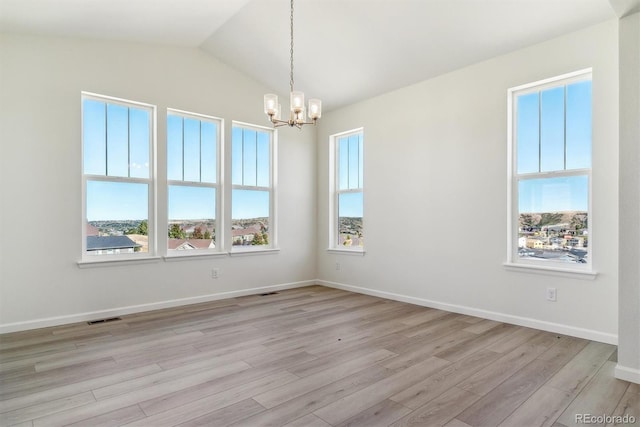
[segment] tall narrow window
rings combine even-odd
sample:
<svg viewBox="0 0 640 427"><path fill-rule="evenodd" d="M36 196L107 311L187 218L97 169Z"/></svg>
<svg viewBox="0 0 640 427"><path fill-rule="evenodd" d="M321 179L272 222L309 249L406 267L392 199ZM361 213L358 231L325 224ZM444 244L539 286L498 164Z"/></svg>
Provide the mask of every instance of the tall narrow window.
<svg viewBox="0 0 640 427"><path fill-rule="evenodd" d="M274 231L274 185L275 177L274 170L275 146L273 130L264 128L235 123L232 130L232 211L231 232L232 250L253 250L274 247L275 236Z"/></svg>
<svg viewBox="0 0 640 427"><path fill-rule="evenodd" d="M154 173L153 169L155 108L149 105L90 94L82 93L83 189L84 193L83 216L85 222L83 228L83 256L144 256L154 253L155 241L155 219L152 214Z"/></svg>
<svg viewBox="0 0 640 427"><path fill-rule="evenodd" d="M332 179L332 222L330 241L330 246L337 249L349 249L362 250L364 246L363 211L363 134L362 129L332 136L331 143L333 169L334 173Z"/></svg>
<svg viewBox="0 0 640 427"><path fill-rule="evenodd" d="M510 208L511 212L510 243L509 259L513 262L584 269L590 267L590 240L591 136L592 123L591 74L590 70L510 89L511 115L511 138L510 147L512 154Z"/></svg>
<svg viewBox="0 0 640 427"><path fill-rule="evenodd" d="M217 225L216 221L219 203L219 145L222 120L212 117L169 109L167 117L167 167L168 189L168 251L193 251L199 252L216 250Z"/></svg>

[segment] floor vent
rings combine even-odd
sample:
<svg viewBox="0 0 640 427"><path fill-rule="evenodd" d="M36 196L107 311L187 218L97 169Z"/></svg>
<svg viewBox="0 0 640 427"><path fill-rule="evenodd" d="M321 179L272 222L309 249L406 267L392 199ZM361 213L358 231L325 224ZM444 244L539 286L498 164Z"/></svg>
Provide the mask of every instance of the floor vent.
<svg viewBox="0 0 640 427"><path fill-rule="evenodd" d="M280 292L270 292L266 293L260 294L260 296L266 296L278 294Z"/></svg>
<svg viewBox="0 0 640 427"><path fill-rule="evenodd" d="M112 317L114 318L109 318L96 320L92 321L87 321L88 325L91 325L105 323L109 322L118 321L122 319L119 317Z"/></svg>

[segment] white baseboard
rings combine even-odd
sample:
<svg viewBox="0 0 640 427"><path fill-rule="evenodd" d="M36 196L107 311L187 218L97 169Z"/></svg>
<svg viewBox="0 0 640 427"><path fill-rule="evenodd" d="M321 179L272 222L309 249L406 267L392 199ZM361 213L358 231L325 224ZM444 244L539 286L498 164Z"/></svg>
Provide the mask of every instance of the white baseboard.
<svg viewBox="0 0 640 427"><path fill-rule="evenodd" d="M130 314L200 303L243 296L288 289L303 287L317 284L316 280L303 281L260 287L205 295L157 302L82 313L5 324L0 324L0 334L16 332L28 330L62 325L93 320L120 316Z"/></svg>
<svg viewBox="0 0 640 427"><path fill-rule="evenodd" d="M464 306L446 303L377 290L321 280L315 282L320 285L379 297L448 311L502 322L576 337L609 344L617 345L618 339L617 335L545 321L485 310Z"/></svg>
<svg viewBox="0 0 640 427"><path fill-rule="evenodd" d="M627 381L635 383L640 384L640 369L635 369L622 366L618 364L615 369L614 374L616 378Z"/></svg>

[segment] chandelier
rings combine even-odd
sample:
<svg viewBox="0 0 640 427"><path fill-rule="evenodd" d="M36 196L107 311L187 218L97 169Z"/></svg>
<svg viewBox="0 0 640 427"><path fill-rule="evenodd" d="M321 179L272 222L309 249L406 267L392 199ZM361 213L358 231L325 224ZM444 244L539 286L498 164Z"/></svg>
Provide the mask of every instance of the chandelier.
<svg viewBox="0 0 640 427"><path fill-rule="evenodd" d="M308 116L311 121L305 121L305 105L303 92L294 90L293 58L294 56L294 39L293 35L294 27L294 0L291 0L290 29L290 109L288 121L281 118L282 107L278 102L278 96L274 94L264 94L264 110L272 124L276 127L287 125L301 129L303 125L310 124L316 124L317 119L321 118L321 100L317 99L310 99L308 103Z"/></svg>

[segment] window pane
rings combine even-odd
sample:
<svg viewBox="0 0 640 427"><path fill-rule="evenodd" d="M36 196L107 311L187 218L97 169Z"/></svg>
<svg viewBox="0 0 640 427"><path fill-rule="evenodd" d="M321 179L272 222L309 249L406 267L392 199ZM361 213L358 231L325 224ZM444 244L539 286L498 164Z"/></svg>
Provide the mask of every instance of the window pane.
<svg viewBox="0 0 640 427"><path fill-rule="evenodd" d="M269 229L270 195L268 191L245 190L236 189L232 191L232 238L234 246L256 246L269 245Z"/></svg>
<svg viewBox="0 0 640 427"><path fill-rule="evenodd" d="M242 139L243 129L238 127L233 127L232 132L232 185L243 185L243 160Z"/></svg>
<svg viewBox="0 0 640 427"><path fill-rule="evenodd" d="M131 108L130 113L130 176L138 178L149 178L149 162L150 132L150 115L148 111L139 109Z"/></svg>
<svg viewBox="0 0 640 427"><path fill-rule="evenodd" d="M363 188L363 172L364 168L363 159L364 158L363 153L363 139L362 134L358 134L359 152L359 163L358 167L359 171L359 188Z"/></svg>
<svg viewBox="0 0 640 427"><path fill-rule="evenodd" d="M519 181L519 227L518 244L520 257L576 263L587 263L587 249L589 241L588 218L588 175L570 177L523 180Z"/></svg>
<svg viewBox="0 0 640 427"><path fill-rule="evenodd" d="M168 244L170 250L186 250L215 248L216 218L216 189L204 187L176 186L169 186L168 191Z"/></svg>
<svg viewBox="0 0 640 427"><path fill-rule="evenodd" d="M348 156L349 160L349 168L348 179L349 183L348 188L351 189L355 189L360 188L359 177L359 139L358 135L353 135L349 137L349 152Z"/></svg>
<svg viewBox="0 0 640 427"><path fill-rule="evenodd" d="M564 86L547 90L541 92L541 131L540 148L541 172L564 170Z"/></svg>
<svg viewBox="0 0 640 427"><path fill-rule="evenodd" d="M338 188L341 190L349 188L349 140L346 136L345 138L338 138Z"/></svg>
<svg viewBox="0 0 640 427"><path fill-rule="evenodd" d="M567 169L591 168L592 113L592 103L591 99L592 93L592 86L591 81L586 81L577 83L567 86L567 91L566 133Z"/></svg>
<svg viewBox="0 0 640 427"><path fill-rule="evenodd" d="M202 182L212 183L216 182L216 166L217 130L217 124L211 122L201 121L201 138L202 142L201 147L201 159L202 163L201 166Z"/></svg>
<svg viewBox="0 0 640 427"><path fill-rule="evenodd" d="M243 129L243 185L248 185L253 186L257 185L257 132L250 129Z"/></svg>
<svg viewBox="0 0 640 427"><path fill-rule="evenodd" d="M517 145L517 172L521 174L526 173L534 173L539 172L539 93L531 93L533 94L524 95L517 97L517 119L516 123L517 129L516 133Z"/></svg>
<svg viewBox="0 0 640 427"><path fill-rule="evenodd" d="M198 120L188 118L184 118L184 142L184 181L200 182L200 121Z"/></svg>
<svg viewBox="0 0 640 427"><path fill-rule="evenodd" d="M83 130L84 174L106 175L106 122L105 118L106 108L106 104L103 102L87 99L83 100Z"/></svg>
<svg viewBox="0 0 640 427"><path fill-rule="evenodd" d="M111 104L107 104L107 175L114 176L128 177L129 171L129 135L128 108L123 106Z"/></svg>
<svg viewBox="0 0 640 427"><path fill-rule="evenodd" d="M183 121L182 117L175 115L167 115L167 178L170 180L183 180L183 149L182 145L183 129Z"/></svg>
<svg viewBox="0 0 640 427"><path fill-rule="evenodd" d="M92 255L117 254L140 252L148 252L148 199L149 189L148 184L93 181L88 180L86 194L87 232L87 253Z"/></svg>
<svg viewBox="0 0 640 427"><path fill-rule="evenodd" d="M343 193L338 195L338 245L343 246L363 246L363 228L362 224L363 212L363 192L355 192L353 193Z"/></svg>
<svg viewBox="0 0 640 427"><path fill-rule="evenodd" d="M258 132L257 151L257 186L268 187L270 186L270 134L267 132Z"/></svg>

